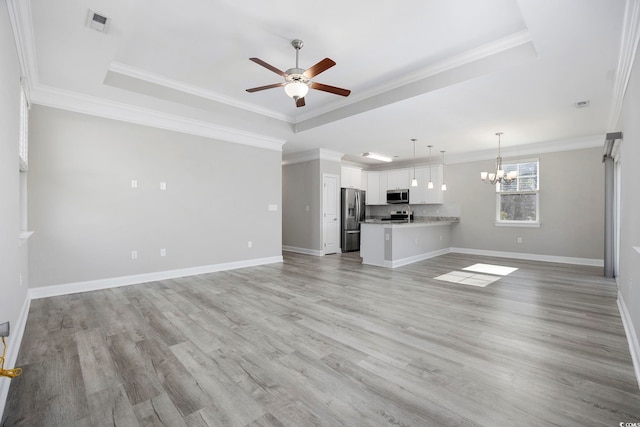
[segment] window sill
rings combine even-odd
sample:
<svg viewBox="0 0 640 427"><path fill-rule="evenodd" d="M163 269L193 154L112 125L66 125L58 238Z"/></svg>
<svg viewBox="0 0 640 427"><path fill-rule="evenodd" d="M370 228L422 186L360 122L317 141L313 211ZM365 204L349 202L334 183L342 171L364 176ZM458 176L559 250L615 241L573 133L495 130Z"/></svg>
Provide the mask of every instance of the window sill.
<svg viewBox="0 0 640 427"><path fill-rule="evenodd" d="M499 221L495 222L495 226L500 227L521 227L538 228L541 226L540 222L503 222L497 222Z"/></svg>

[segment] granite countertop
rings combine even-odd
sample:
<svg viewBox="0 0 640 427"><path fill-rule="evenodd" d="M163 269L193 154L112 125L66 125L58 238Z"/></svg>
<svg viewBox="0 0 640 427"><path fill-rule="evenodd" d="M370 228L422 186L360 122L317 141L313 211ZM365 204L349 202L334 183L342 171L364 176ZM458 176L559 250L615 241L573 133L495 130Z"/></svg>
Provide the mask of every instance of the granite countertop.
<svg viewBox="0 0 640 427"><path fill-rule="evenodd" d="M458 223L461 219L458 217L454 217L432 216L430 217L416 217L409 223L405 220L400 220L384 221L379 217L374 217L366 218L362 223L371 224L389 224L398 225L421 224L430 224L442 222L453 223Z"/></svg>

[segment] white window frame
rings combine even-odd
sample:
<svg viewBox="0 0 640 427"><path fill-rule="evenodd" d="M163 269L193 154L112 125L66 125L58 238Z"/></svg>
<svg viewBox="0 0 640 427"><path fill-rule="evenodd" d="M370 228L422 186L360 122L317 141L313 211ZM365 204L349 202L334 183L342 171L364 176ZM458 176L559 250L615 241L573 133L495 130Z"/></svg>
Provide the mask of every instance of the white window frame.
<svg viewBox="0 0 640 427"><path fill-rule="evenodd" d="M529 159L520 159L513 161L503 161L503 169L507 169L506 166L509 165L529 163L533 162L537 163L537 190L515 191L501 191L500 183L496 183L496 209L495 226L522 227L540 227L540 165L539 158L531 158ZM536 197L536 221L508 220L501 219L501 195L508 194L513 195L517 194L528 195L534 194ZM521 178L519 175L517 179Z"/></svg>

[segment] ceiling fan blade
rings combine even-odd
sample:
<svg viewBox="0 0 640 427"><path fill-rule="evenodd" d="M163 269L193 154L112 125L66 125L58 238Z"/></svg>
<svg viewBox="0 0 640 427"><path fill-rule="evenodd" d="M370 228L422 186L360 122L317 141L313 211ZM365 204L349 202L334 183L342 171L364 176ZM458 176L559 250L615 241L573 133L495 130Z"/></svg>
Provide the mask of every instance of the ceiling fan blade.
<svg viewBox="0 0 640 427"><path fill-rule="evenodd" d="M296 99L296 107L302 107L306 105L305 102L305 98L303 97Z"/></svg>
<svg viewBox="0 0 640 427"><path fill-rule="evenodd" d="M281 83L276 83L274 84L257 87L246 89L246 91L251 93L268 89L284 86L285 83L283 82Z"/></svg>
<svg viewBox="0 0 640 427"><path fill-rule="evenodd" d="M286 78L287 74L286 73L273 66L258 58L248 58L252 61L266 68L279 75Z"/></svg>
<svg viewBox="0 0 640 427"><path fill-rule="evenodd" d="M305 71L304 71L303 75L310 79L319 74L332 67L336 65L334 61L329 58L325 58Z"/></svg>
<svg viewBox="0 0 640 427"><path fill-rule="evenodd" d="M314 89L331 93L343 96L349 96L349 95L351 91L350 90L324 84L312 82L310 85L311 88Z"/></svg>

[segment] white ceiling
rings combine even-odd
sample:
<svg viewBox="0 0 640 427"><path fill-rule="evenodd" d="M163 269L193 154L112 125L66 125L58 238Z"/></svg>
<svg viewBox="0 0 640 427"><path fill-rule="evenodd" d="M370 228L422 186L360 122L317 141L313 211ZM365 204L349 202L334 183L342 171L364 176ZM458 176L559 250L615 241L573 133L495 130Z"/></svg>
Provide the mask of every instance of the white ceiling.
<svg viewBox="0 0 640 427"><path fill-rule="evenodd" d="M15 3L20 18L19 37L26 53L34 103L55 104L53 93L83 101L100 99L119 106L171 115L200 126L213 126L284 142L284 156L321 148L346 154L344 160L368 163L359 154L370 151L398 157L397 161L411 160L414 150L410 138L417 138L417 158L426 158L428 143L456 158L473 153L495 153L497 142L494 132L503 131L503 146L507 151L530 144L593 141L609 130L613 100L625 9L625 0L407 0L400 2L345 1L305 2L250 0L136 0L33 0ZM280 76L248 60L255 56L282 70L295 67L295 52L289 41L299 37L305 44L300 53L300 67L306 69L327 56L338 64L312 80L352 90L348 98L313 90L306 96L306 107L297 108L281 87L251 94L244 89L282 81ZM89 7L111 19L107 33L96 32L85 25ZM589 108L575 109L574 102L589 100Z"/></svg>

